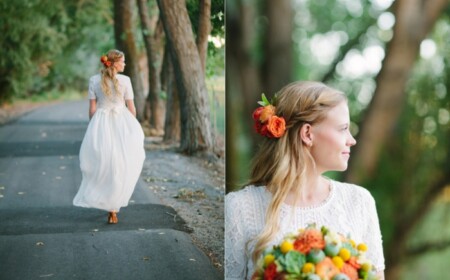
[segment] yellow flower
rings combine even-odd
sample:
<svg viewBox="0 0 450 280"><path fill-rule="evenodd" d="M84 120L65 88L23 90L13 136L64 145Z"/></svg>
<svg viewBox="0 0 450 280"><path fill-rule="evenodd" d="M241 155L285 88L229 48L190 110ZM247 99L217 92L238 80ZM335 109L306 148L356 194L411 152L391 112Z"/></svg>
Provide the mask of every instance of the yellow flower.
<svg viewBox="0 0 450 280"><path fill-rule="evenodd" d="M339 255L344 261L348 261L349 260L351 256L351 252L347 249L345 248L341 248L340 252L339 250Z"/></svg>
<svg viewBox="0 0 450 280"><path fill-rule="evenodd" d="M372 267L370 263L365 263L361 265L361 270L366 271L370 271Z"/></svg>
<svg viewBox="0 0 450 280"><path fill-rule="evenodd" d="M357 248L359 251L363 251L364 252L368 250L366 249L368 249L366 244L362 243L360 243L357 247Z"/></svg>
<svg viewBox="0 0 450 280"><path fill-rule="evenodd" d="M293 250L294 247L292 242L286 241L285 241L281 244L280 249L283 254L285 254L290 251Z"/></svg>
<svg viewBox="0 0 450 280"><path fill-rule="evenodd" d="M308 262L303 266L302 271L304 273L313 273L314 271L315 266L314 265L313 263Z"/></svg>
<svg viewBox="0 0 450 280"><path fill-rule="evenodd" d="M339 256L334 256L332 259L332 261L337 268L340 269L342 268L344 264L344 260Z"/></svg>
<svg viewBox="0 0 450 280"><path fill-rule="evenodd" d="M273 262L274 262L275 258L275 256L273 254L269 254L265 256L264 259L264 265L267 266Z"/></svg>
<svg viewBox="0 0 450 280"><path fill-rule="evenodd" d="M354 240L352 239L349 240L349 241L352 247L355 248L356 248L356 244Z"/></svg>

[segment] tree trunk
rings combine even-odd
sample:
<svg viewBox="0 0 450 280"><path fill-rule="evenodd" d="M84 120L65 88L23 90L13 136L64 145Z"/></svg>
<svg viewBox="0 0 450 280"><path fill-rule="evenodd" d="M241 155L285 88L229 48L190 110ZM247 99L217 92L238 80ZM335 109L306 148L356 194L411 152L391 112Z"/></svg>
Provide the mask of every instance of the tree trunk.
<svg viewBox="0 0 450 280"><path fill-rule="evenodd" d="M360 183L365 179L370 179L373 175L379 159L381 150L392 132L403 107L405 96L405 85L418 55L420 44L432 28L438 17L448 5L448 0L399 0L394 3L396 20L393 37L388 46L382 68L376 79L378 84L361 126L361 131L358 137L358 143L355 147L356 151L351 159L348 171L346 175L346 180L355 183Z"/></svg>
<svg viewBox="0 0 450 280"><path fill-rule="evenodd" d="M163 89L167 95L166 109L166 113L164 129L164 134L163 141L171 143L180 141L180 123L181 119L180 114L180 108L178 91L175 83L173 67L171 60L171 57L169 53L168 46L166 46L166 50L164 53L163 65L162 70L162 83Z"/></svg>
<svg viewBox="0 0 450 280"><path fill-rule="evenodd" d="M148 11L147 0L137 0L138 4L143 36L146 49L149 72L149 90L146 102L150 108L150 120L151 134L161 135L163 134L165 110L164 103L160 96L161 92L161 86L160 77L163 54L164 47L163 42L164 36L162 24L159 20L159 16L156 5L154 5L150 17Z"/></svg>
<svg viewBox="0 0 450 280"><path fill-rule="evenodd" d="M211 15L211 0L200 0L199 7L200 8L199 23L197 34L196 42L201 62L203 73L205 73L208 44L208 37L211 31L211 23L210 19Z"/></svg>
<svg viewBox="0 0 450 280"><path fill-rule="evenodd" d="M212 152L212 139L209 112L208 96L203 72L198 51L195 43L191 25L186 8L185 1L180 1L158 0L160 11L169 45L171 55L180 99L181 119L181 141L180 145L181 151L190 154L203 151L208 152Z"/></svg>
<svg viewBox="0 0 450 280"><path fill-rule="evenodd" d="M291 0L267 0L265 6L264 12L268 21L264 39L264 63L262 67L262 79L264 92L270 96L292 81L293 42L292 37L294 24L293 19L294 12Z"/></svg>
<svg viewBox="0 0 450 280"><path fill-rule="evenodd" d="M132 83L135 99L135 103L138 121L142 121L144 117L145 98L144 89L139 67L139 56L133 31L135 28L133 25L133 5L134 1L130 0L114 0L114 28L116 45L118 49L124 52L126 61L126 65L124 74L130 77Z"/></svg>

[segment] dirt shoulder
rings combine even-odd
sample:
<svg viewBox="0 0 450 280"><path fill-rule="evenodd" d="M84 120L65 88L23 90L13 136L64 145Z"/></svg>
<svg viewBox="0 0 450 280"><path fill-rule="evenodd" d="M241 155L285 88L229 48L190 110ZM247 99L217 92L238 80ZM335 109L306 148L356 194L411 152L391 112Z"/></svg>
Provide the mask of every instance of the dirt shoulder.
<svg viewBox="0 0 450 280"><path fill-rule="evenodd" d="M224 160L210 161L201 158L185 156L176 152L176 146L164 145L159 138L153 138L147 137L145 146L147 155L141 177L148 185L147 187L159 197L163 203L174 208L192 231L191 235L193 240L205 253L219 271L223 273L224 247L224 216L225 170Z"/></svg>

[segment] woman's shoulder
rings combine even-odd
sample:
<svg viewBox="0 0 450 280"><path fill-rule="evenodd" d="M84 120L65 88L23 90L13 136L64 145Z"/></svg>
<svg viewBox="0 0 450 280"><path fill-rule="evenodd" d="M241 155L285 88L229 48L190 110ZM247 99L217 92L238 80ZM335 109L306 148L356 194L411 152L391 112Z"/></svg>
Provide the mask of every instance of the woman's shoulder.
<svg viewBox="0 0 450 280"><path fill-rule="evenodd" d="M131 81L129 77L125 75L121 74L117 74L116 77L119 81L129 82Z"/></svg>
<svg viewBox="0 0 450 280"><path fill-rule="evenodd" d="M225 207L229 208L233 208L243 204L246 205L264 204L269 197L269 193L264 186L260 186L248 185L242 189L228 193L225 197Z"/></svg>
<svg viewBox="0 0 450 280"><path fill-rule="evenodd" d="M96 74L96 75L91 76L89 80L91 82L99 82L101 80L101 76L100 74Z"/></svg>
<svg viewBox="0 0 450 280"><path fill-rule="evenodd" d="M336 181L333 181L336 186L336 192L342 197L347 198L354 201L366 202L374 199L373 198L373 197L369 191L365 188L361 186L349 183Z"/></svg>

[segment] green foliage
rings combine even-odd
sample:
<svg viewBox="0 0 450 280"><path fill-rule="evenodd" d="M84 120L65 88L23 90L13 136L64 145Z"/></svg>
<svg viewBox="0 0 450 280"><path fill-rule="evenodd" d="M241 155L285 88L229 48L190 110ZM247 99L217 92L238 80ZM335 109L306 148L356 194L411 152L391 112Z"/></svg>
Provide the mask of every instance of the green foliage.
<svg viewBox="0 0 450 280"><path fill-rule="evenodd" d="M0 102L10 99L14 96L21 97L39 94L55 87L62 89L84 85L85 81L86 71L91 72L98 64L96 60L98 50L113 46L112 20L109 15L111 7L110 2L106 0L96 1L81 1L73 0L69 1L31 0L19 0L15 1L1 1L0 6L1 13L0 20L1 31L0 42L3 48L3 53L0 59ZM95 56L95 64L91 61Z"/></svg>
<svg viewBox="0 0 450 280"><path fill-rule="evenodd" d="M212 26L211 35L214 36L224 37L225 33L225 21L224 4L224 0L211 0L211 24ZM200 0L186 0L186 4L188 12L191 22L194 33L195 35L198 29L199 19L200 8L199 10Z"/></svg>

